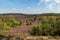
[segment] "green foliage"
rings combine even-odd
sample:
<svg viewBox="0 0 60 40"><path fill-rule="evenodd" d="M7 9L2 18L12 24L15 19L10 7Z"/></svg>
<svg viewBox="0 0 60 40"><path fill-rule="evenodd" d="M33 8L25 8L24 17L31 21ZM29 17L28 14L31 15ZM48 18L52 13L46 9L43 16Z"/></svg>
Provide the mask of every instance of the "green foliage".
<svg viewBox="0 0 60 40"><path fill-rule="evenodd" d="M31 22L26 22L26 25L31 25Z"/></svg>
<svg viewBox="0 0 60 40"><path fill-rule="evenodd" d="M47 36L45 35L57 36L58 35L59 37L60 33L60 21L59 17L56 21L56 18L52 17L54 18L51 17L50 18L42 20L40 24L39 25L32 28L29 33L32 35L40 35Z"/></svg>
<svg viewBox="0 0 60 40"><path fill-rule="evenodd" d="M41 29L38 27L33 27L31 31L30 29L29 33L32 35L36 35L36 36L41 34L40 31L41 33Z"/></svg>
<svg viewBox="0 0 60 40"><path fill-rule="evenodd" d="M0 30L7 30L13 28L11 27L21 26L22 23L15 18L13 17L8 16L10 17L4 16L0 16Z"/></svg>

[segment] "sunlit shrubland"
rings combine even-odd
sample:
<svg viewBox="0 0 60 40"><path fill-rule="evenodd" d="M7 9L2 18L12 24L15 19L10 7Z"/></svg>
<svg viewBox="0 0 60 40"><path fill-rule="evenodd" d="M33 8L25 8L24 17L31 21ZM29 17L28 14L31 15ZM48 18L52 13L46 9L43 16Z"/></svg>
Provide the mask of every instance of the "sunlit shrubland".
<svg viewBox="0 0 60 40"><path fill-rule="evenodd" d="M13 17L4 16L0 16L0 30L7 30L13 28L11 27L21 26L21 22L15 18Z"/></svg>

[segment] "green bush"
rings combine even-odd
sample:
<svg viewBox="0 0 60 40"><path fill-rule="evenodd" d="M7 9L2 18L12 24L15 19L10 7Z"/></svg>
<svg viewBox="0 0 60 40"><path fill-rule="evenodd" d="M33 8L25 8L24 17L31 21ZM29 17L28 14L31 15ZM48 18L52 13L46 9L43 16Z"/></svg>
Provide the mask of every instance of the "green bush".
<svg viewBox="0 0 60 40"><path fill-rule="evenodd" d="M35 36L40 35L41 35L41 31L43 30L39 29L39 27L33 27L31 31L30 29L29 33L32 35L37 35Z"/></svg>
<svg viewBox="0 0 60 40"><path fill-rule="evenodd" d="M26 25L31 25L31 22L26 22Z"/></svg>
<svg viewBox="0 0 60 40"><path fill-rule="evenodd" d="M13 17L6 17L6 20L4 16L1 16L0 19L0 30L7 30L13 28L11 27L21 26L22 23L20 21Z"/></svg>
<svg viewBox="0 0 60 40"><path fill-rule="evenodd" d="M31 35L37 35L48 36L48 35L53 36L57 36L58 35L59 37L60 33L60 19L56 20L55 18L47 18L49 19L45 19L42 21L41 22L38 26L33 27L29 32Z"/></svg>

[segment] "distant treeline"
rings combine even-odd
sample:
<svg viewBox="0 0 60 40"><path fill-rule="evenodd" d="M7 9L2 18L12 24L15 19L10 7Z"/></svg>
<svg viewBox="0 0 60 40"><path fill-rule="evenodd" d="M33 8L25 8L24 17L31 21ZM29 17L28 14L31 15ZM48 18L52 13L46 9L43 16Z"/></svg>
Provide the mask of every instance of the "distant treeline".
<svg viewBox="0 0 60 40"><path fill-rule="evenodd" d="M47 16L56 16L60 15L60 13L44 13L34 14L30 14L18 13L1 13L0 15L19 15L30 16L35 16L39 15L44 16L42 15Z"/></svg>

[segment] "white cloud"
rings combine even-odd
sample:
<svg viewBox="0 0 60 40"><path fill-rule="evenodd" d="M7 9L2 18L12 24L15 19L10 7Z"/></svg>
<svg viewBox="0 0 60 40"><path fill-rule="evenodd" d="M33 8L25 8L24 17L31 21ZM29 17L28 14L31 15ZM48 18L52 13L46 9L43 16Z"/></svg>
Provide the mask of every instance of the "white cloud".
<svg viewBox="0 0 60 40"><path fill-rule="evenodd" d="M51 10L53 9L52 5L48 5L47 8Z"/></svg>
<svg viewBox="0 0 60 40"><path fill-rule="evenodd" d="M46 5L47 8L51 10L53 10L55 6L55 3L51 3L51 4Z"/></svg>
<svg viewBox="0 0 60 40"><path fill-rule="evenodd" d="M44 0L45 2L49 2L51 0Z"/></svg>
<svg viewBox="0 0 60 40"><path fill-rule="evenodd" d="M60 4L60 0L55 0L55 3Z"/></svg>
<svg viewBox="0 0 60 40"><path fill-rule="evenodd" d="M60 4L60 0L38 0L41 2L46 2L44 3L52 2L58 4Z"/></svg>
<svg viewBox="0 0 60 40"><path fill-rule="evenodd" d="M39 1L38 5L42 4L44 1L44 3L48 9L53 9L55 5L56 6L58 7L59 4L60 6L60 0L39 0Z"/></svg>
<svg viewBox="0 0 60 40"><path fill-rule="evenodd" d="M47 13L51 12L49 13L60 13L60 0L39 0L39 3L38 1L37 5L44 6L42 10L42 11L40 9L40 13L41 12L43 13L44 12L45 13L49 12Z"/></svg>

